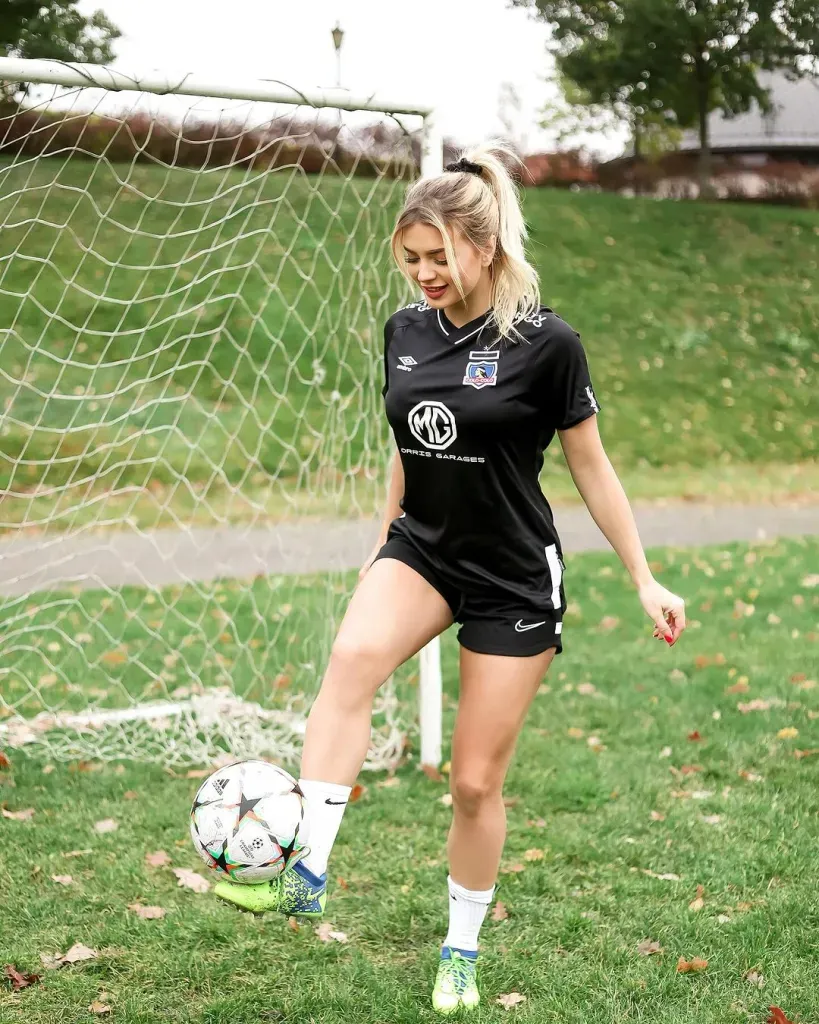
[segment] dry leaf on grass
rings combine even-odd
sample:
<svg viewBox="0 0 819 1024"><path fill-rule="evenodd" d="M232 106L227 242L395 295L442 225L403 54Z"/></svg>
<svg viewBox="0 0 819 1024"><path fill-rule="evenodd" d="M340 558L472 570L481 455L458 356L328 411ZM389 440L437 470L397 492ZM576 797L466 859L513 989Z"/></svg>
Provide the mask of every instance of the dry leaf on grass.
<svg viewBox="0 0 819 1024"><path fill-rule="evenodd" d="M40 981L41 976L34 974L19 971L14 965L8 964L4 968L4 974L11 982L13 991L17 991L30 986Z"/></svg>
<svg viewBox="0 0 819 1024"><path fill-rule="evenodd" d="M755 969L751 969L744 974L744 979L751 984L759 988L765 987L765 979L763 974Z"/></svg>
<svg viewBox="0 0 819 1024"><path fill-rule="evenodd" d="M704 886L700 885L697 885L696 896L689 904L689 909L695 912L701 910L704 906Z"/></svg>
<svg viewBox="0 0 819 1024"><path fill-rule="evenodd" d="M20 821L28 821L34 816L35 810L34 808L30 808L13 812L7 810L4 805L0 810L3 817L9 820Z"/></svg>
<svg viewBox="0 0 819 1024"><path fill-rule="evenodd" d="M352 788L348 800L349 803L355 803L365 795L367 791L366 787L357 783Z"/></svg>
<svg viewBox="0 0 819 1024"><path fill-rule="evenodd" d="M637 948L639 953L646 956L663 952L663 948L659 942L655 940L645 939L639 943Z"/></svg>
<svg viewBox="0 0 819 1024"><path fill-rule="evenodd" d="M496 1002L504 1007L504 1008L509 1009L525 1001L526 997L520 993L512 992L513 993L502 994L497 997Z"/></svg>
<svg viewBox="0 0 819 1024"><path fill-rule="evenodd" d="M376 786L380 788L395 788L401 785L401 781L399 777L394 775L383 780L376 782Z"/></svg>
<svg viewBox="0 0 819 1024"><path fill-rule="evenodd" d="M130 800L134 800L139 798L139 792L132 790L128 790L123 795L123 799Z"/></svg>
<svg viewBox="0 0 819 1024"><path fill-rule="evenodd" d="M763 777L757 773L743 769L738 771L738 775L747 781L752 782L759 782L763 781Z"/></svg>
<svg viewBox="0 0 819 1024"><path fill-rule="evenodd" d="M332 925L328 922L323 922L314 930L321 941L328 943L332 941L336 941L345 944L348 940L346 933L333 930Z"/></svg>
<svg viewBox="0 0 819 1024"><path fill-rule="evenodd" d="M525 866L519 863L515 863L501 868L499 873L519 873L525 871Z"/></svg>
<svg viewBox="0 0 819 1024"><path fill-rule="evenodd" d="M11 763L8 757L4 752L0 751L0 769L7 769L11 767Z"/></svg>
<svg viewBox="0 0 819 1024"><path fill-rule="evenodd" d="M656 821L665 821L665 815L653 809L650 813L651 820Z"/></svg>
<svg viewBox="0 0 819 1024"><path fill-rule="evenodd" d="M64 859L73 858L90 855L93 851L90 849L86 849L84 850L76 850L70 851L61 855Z"/></svg>
<svg viewBox="0 0 819 1024"><path fill-rule="evenodd" d="M798 734L798 728L792 727L785 727L779 730L776 735L778 739L790 739L795 738Z"/></svg>
<svg viewBox="0 0 819 1024"><path fill-rule="evenodd" d="M75 963L97 958L99 953L81 943L76 943L61 958L63 962L68 964Z"/></svg>
<svg viewBox="0 0 819 1024"><path fill-rule="evenodd" d="M54 882L65 886L73 884L73 877L70 875L52 875L51 878Z"/></svg>
<svg viewBox="0 0 819 1024"><path fill-rule="evenodd" d="M688 740L693 742L702 741L702 736L698 730L694 730L688 734L687 737Z"/></svg>
<svg viewBox="0 0 819 1024"><path fill-rule="evenodd" d="M188 888L197 893L207 893L210 889L210 883L204 878L196 872L185 868L173 868L173 873L177 877L179 886Z"/></svg>
<svg viewBox="0 0 819 1024"><path fill-rule="evenodd" d="M649 869L639 869L645 874L656 879L671 881L680 881L682 877L674 873L656 873Z"/></svg>
<svg viewBox="0 0 819 1024"><path fill-rule="evenodd" d="M766 1019L766 1024L795 1024L788 1018L787 1018L783 1010L777 1006L769 1006L770 1016Z"/></svg>
<svg viewBox="0 0 819 1024"><path fill-rule="evenodd" d="M147 865L153 867L161 867L168 866L171 862L171 857L163 850L162 850L146 854L144 859Z"/></svg>
<svg viewBox="0 0 819 1024"><path fill-rule="evenodd" d="M539 861L544 858L544 851L534 848L526 851L523 856L525 860L530 862Z"/></svg>
<svg viewBox="0 0 819 1024"><path fill-rule="evenodd" d="M686 961L681 955L678 961L676 970L680 973L693 973L700 972L706 969L708 965L708 961L700 958L695 957L690 961Z"/></svg>
<svg viewBox="0 0 819 1024"><path fill-rule="evenodd" d="M164 918L166 914L166 909L156 906L143 906L139 904L130 904L127 908L133 911L141 918L145 920L155 920Z"/></svg>
<svg viewBox="0 0 819 1024"><path fill-rule="evenodd" d="M498 900L495 904L492 911L491 918L494 921L502 921L508 919L509 915L504 903Z"/></svg>
<svg viewBox="0 0 819 1024"><path fill-rule="evenodd" d="M445 780L443 775L436 766L428 764L421 765L421 769L428 779L435 782L441 782Z"/></svg>
<svg viewBox="0 0 819 1024"><path fill-rule="evenodd" d="M95 1000L88 1007L89 1012L99 1015L105 1015L111 1013L111 1009L110 1005L104 1003L99 1000Z"/></svg>
<svg viewBox="0 0 819 1024"><path fill-rule="evenodd" d="M794 757L800 759L818 754L819 754L819 748L811 748L809 749L794 749Z"/></svg>
<svg viewBox="0 0 819 1024"><path fill-rule="evenodd" d="M115 831L118 829L118 823L112 819L105 819L95 823L94 828L97 833L103 834Z"/></svg>

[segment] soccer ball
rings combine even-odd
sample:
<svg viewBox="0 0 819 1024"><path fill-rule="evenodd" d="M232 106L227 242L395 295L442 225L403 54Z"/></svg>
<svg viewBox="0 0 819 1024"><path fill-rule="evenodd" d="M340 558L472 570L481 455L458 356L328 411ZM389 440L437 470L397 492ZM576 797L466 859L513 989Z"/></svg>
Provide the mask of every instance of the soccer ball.
<svg viewBox="0 0 819 1024"><path fill-rule="evenodd" d="M296 780L282 768L262 760L250 759L230 764L214 772L198 789L191 811L190 831L194 846L205 864L236 882L252 884L271 880L281 873L289 861L300 859L306 851L306 802Z"/></svg>

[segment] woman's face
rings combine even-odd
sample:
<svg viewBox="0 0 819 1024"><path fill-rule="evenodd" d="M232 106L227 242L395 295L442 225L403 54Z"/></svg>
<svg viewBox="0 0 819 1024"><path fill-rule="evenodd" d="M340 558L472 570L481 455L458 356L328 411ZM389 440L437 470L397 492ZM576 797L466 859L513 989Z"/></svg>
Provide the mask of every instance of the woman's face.
<svg viewBox="0 0 819 1024"><path fill-rule="evenodd" d="M429 305L442 309L463 301L454 283L447 264L442 235L436 227L422 223L415 223L402 231L402 243L408 273L421 288ZM464 291L467 298L488 271L492 256L479 252L456 228L450 227L449 232L453 245Z"/></svg>

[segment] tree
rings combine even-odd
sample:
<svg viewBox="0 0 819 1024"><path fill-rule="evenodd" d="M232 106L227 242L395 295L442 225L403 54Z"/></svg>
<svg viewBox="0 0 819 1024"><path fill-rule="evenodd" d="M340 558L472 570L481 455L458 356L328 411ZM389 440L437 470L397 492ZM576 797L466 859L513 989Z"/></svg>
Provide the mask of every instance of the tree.
<svg viewBox="0 0 819 1024"><path fill-rule="evenodd" d="M76 9L78 0L0 0L0 55L24 58L38 58L90 63L109 63L114 57L112 43L122 34L100 9L86 17ZM25 87L14 85L15 92Z"/></svg>
<svg viewBox="0 0 819 1024"><path fill-rule="evenodd" d="M554 50L560 73L577 85L592 102L627 111L637 136L644 126L672 116L679 128L698 127L700 143L699 174L701 193L710 193L711 154L707 115L718 109L729 117L748 110L755 100L765 112L770 109L769 92L759 84L759 71L785 70L794 77L811 73L819 48L816 0L588 0L511 0L513 6L535 8L537 16L553 25Z"/></svg>

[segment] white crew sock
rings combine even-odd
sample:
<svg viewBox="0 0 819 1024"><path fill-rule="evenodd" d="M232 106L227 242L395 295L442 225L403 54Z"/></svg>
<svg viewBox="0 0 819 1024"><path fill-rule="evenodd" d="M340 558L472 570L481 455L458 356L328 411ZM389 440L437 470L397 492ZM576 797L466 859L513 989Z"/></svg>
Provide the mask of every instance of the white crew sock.
<svg viewBox="0 0 819 1024"><path fill-rule="evenodd" d="M327 782L299 779L299 785L307 801L308 845L311 851L303 860L304 865L314 874L320 876L326 873L330 853L336 839L351 790L348 786Z"/></svg>
<svg viewBox="0 0 819 1024"><path fill-rule="evenodd" d="M448 874L447 878L449 890L449 928L443 945L467 951L477 952L479 932L496 887L483 891L466 889L458 884Z"/></svg>

